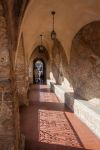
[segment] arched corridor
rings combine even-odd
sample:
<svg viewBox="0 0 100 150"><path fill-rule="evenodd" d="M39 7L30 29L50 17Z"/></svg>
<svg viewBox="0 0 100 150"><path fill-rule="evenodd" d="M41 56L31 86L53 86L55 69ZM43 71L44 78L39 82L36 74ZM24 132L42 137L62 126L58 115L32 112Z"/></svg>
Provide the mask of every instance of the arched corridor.
<svg viewBox="0 0 100 150"><path fill-rule="evenodd" d="M27 108L26 106L21 107L20 111L21 115L21 131L25 136L25 150L34 150L32 149L39 150L37 149L44 150L52 150L50 149L57 150L70 150L91 150L89 149L97 150L97 146L98 148L100 146L100 142L99 141L93 133L76 117L74 115L72 111L62 103L61 104L59 100L54 93L51 92L47 85L32 85L30 89L29 100L30 98L30 104Z"/></svg>

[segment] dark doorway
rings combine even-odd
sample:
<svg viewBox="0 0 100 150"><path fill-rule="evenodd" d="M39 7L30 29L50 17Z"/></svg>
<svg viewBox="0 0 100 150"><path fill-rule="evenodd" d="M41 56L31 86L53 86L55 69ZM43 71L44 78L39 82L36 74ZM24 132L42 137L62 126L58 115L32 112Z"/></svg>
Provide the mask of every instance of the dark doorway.
<svg viewBox="0 0 100 150"><path fill-rule="evenodd" d="M38 59L33 60L33 83L38 84L45 84L46 82L46 69L44 60L42 59L36 58Z"/></svg>

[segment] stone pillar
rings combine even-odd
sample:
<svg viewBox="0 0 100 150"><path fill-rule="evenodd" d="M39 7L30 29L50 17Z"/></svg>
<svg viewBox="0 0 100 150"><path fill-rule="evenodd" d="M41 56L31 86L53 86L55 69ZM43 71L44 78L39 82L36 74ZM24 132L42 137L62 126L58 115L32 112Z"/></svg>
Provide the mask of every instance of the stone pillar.
<svg viewBox="0 0 100 150"><path fill-rule="evenodd" d="M16 61L15 68L16 82L18 95L19 99L19 103L20 105L27 104L28 103L27 98L27 94L26 79L27 81L26 77L26 73L25 62L25 58L24 49L22 35L20 41L17 51Z"/></svg>

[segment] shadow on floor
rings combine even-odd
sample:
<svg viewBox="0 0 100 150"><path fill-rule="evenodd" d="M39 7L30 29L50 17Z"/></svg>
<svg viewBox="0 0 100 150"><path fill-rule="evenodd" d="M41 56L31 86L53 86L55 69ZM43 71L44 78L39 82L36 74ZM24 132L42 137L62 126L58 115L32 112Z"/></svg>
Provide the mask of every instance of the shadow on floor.
<svg viewBox="0 0 100 150"><path fill-rule="evenodd" d="M25 150L89 150L91 149L80 148L76 147L66 146L61 145L51 144L39 142L35 142L28 140L30 141L26 141L26 146Z"/></svg>
<svg viewBox="0 0 100 150"><path fill-rule="evenodd" d="M66 107L63 103L59 103L47 102L30 102L31 107L32 105L35 106L33 105L38 105L39 109L44 110L58 111L62 111L73 112L69 109L66 109Z"/></svg>

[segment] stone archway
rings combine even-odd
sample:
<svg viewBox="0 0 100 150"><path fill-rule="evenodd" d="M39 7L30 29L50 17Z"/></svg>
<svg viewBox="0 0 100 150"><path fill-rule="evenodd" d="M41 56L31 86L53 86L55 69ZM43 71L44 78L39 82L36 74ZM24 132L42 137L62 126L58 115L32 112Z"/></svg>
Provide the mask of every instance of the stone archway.
<svg viewBox="0 0 100 150"><path fill-rule="evenodd" d="M48 61L49 63L49 56L48 51L44 46L44 51L43 52L39 52L39 46L37 46L34 50L30 58L29 65L29 77L30 83L34 83L33 76L33 65L37 60L41 60L43 62L44 68L44 83L46 83L46 80L49 75L48 76L49 72L48 69L49 71Z"/></svg>
<svg viewBox="0 0 100 150"><path fill-rule="evenodd" d="M74 38L72 43L72 47L70 56L70 79L74 89L76 95L88 100L96 98L100 98L100 21L96 21L91 23L90 23L83 27L77 34Z"/></svg>
<svg viewBox="0 0 100 150"><path fill-rule="evenodd" d="M42 82L40 81L39 83L46 83L46 65L44 60L42 59L44 58L35 58L33 61L33 83L37 83L35 81L35 77L34 73L36 66L36 64L39 60L43 66L43 71L42 69L43 75L43 80L42 78L43 81Z"/></svg>

